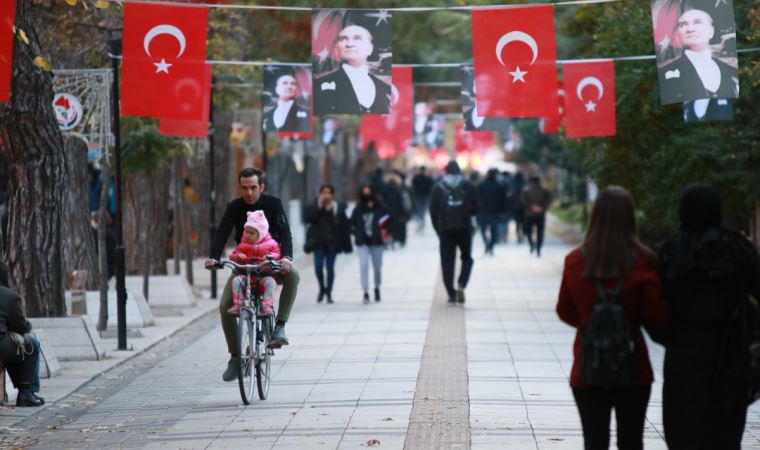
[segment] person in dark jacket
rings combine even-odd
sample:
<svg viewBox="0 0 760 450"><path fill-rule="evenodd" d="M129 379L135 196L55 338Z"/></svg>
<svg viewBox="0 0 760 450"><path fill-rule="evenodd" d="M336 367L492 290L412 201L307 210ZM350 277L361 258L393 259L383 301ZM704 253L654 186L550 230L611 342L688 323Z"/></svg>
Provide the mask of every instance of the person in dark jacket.
<svg viewBox="0 0 760 450"><path fill-rule="evenodd" d="M6 265L0 263L0 358L8 373L14 386L18 391L16 406L23 407L36 407L45 404L44 399L36 394L40 391L39 372L40 343L35 337L30 334L32 327L25 317L21 297L10 287L9 278L9 271Z"/></svg>
<svg viewBox="0 0 760 450"><path fill-rule="evenodd" d="M681 196L679 211L680 234L666 242L660 249L660 272L663 282L664 293L672 312L672 324L667 335L664 368L663 419L666 442L670 449L705 450L709 449L740 450L749 401L747 384L739 361L731 356L741 352L741 341L734 338L734 332L738 331L737 312L741 304L748 301L749 294L760 300L760 258L754 245L740 234L722 227L721 196L715 189L701 184L687 186Z"/></svg>
<svg viewBox="0 0 760 450"><path fill-rule="evenodd" d="M269 232L274 240L281 244L281 272L280 277L283 287L278 304L275 329L271 337L270 347L277 348L289 344L284 328L295 300L300 278L298 272L292 262L293 254L292 236L287 216L281 201L277 198L264 193L266 184L264 173L254 168L244 168L238 175L239 187L242 195L227 204L220 223L215 233L209 258L203 265L209 270L215 270L230 234L234 232L235 243L239 243L242 237L248 212L262 210L269 224ZM227 312L232 305L231 285L235 275L231 274L225 285L220 302L219 312L227 346L231 357L222 378L227 382L234 381L237 377L237 317Z"/></svg>
<svg viewBox="0 0 760 450"><path fill-rule="evenodd" d="M335 273L334 268L337 254L343 252L351 252L350 229L346 212L346 204L342 202L336 202L334 199L335 187L329 184L321 185L318 198L306 209L305 220L309 227L307 231L305 250L314 252L314 266L320 289L317 299L318 304L326 298L327 303L333 303L332 294ZM326 267L326 283L324 274Z"/></svg>
<svg viewBox="0 0 760 450"><path fill-rule="evenodd" d="M531 254L535 251L537 256L540 257L544 238L546 216L546 212L551 202L551 195L548 190L542 187L539 176L532 176L529 181L529 185L522 191L521 200L524 210L523 227L529 243ZM535 226L536 232L536 241L533 240L533 230Z"/></svg>
<svg viewBox="0 0 760 450"><path fill-rule="evenodd" d="M449 304L465 302L464 290L468 282L474 262L472 255L472 217L478 213L479 209L477 192L473 184L465 179L456 161L451 160L446 167L444 176L435 186L432 193L429 208L432 224L439 238L439 247L443 282L447 291ZM461 255L461 266L457 289L454 288L455 260L457 247Z"/></svg>
<svg viewBox="0 0 760 450"><path fill-rule="evenodd" d="M525 180L522 172L518 171L512 179L512 190L514 197L511 207L512 217L514 220L518 245L523 242L524 234L524 207L522 201L522 192L525 186Z"/></svg>
<svg viewBox="0 0 760 450"><path fill-rule="evenodd" d="M477 187L480 210L478 218L481 235L483 239L485 247L485 253L493 256L493 249L499 238L499 222L501 218L506 216L507 210L507 197L503 187L497 180L498 169L490 169L487 173L485 178Z"/></svg>
<svg viewBox="0 0 760 450"><path fill-rule="evenodd" d="M377 194L372 186L367 184L362 186L359 192L359 200L350 217L351 232L355 237L355 243L360 262L360 272L363 295L363 300L365 304L370 302L369 289L369 265L371 260L374 273L374 298L377 303L381 300L380 292L381 282L382 261L384 246L391 220L391 215L386 205L377 198Z"/></svg>
<svg viewBox="0 0 760 450"><path fill-rule="evenodd" d="M428 175L425 166L421 166L418 173L413 177L411 182L415 197L417 209L415 216L418 222L417 231L423 231L425 224L425 215L427 211L430 197L434 184L433 178Z"/></svg>
<svg viewBox="0 0 760 450"><path fill-rule="evenodd" d="M382 195L382 199L389 210L393 219L391 226L388 230L391 236L391 242L393 246L397 243L402 247L406 245L406 227L408 219L408 215L407 210L404 204L404 193L401 178L395 173L387 176Z"/></svg>
<svg viewBox="0 0 760 450"><path fill-rule="evenodd" d="M577 329L573 349L574 359L571 372L570 383L581 420L586 450L609 449L611 410L615 410L617 421L617 444L619 449L642 449L645 415L653 381L653 374L645 342L640 331L642 324L654 340L662 341L668 322L668 305L662 297L654 252L640 242L637 233L633 201L629 193L621 187L609 186L601 192L593 207L588 230L582 245L567 255L556 309L560 320ZM596 280L605 288L611 290L623 280L618 300L628 322L630 336L634 342L634 361L638 361L638 374L631 373L632 381L626 385L604 387L591 385L581 375L583 340L598 301Z"/></svg>

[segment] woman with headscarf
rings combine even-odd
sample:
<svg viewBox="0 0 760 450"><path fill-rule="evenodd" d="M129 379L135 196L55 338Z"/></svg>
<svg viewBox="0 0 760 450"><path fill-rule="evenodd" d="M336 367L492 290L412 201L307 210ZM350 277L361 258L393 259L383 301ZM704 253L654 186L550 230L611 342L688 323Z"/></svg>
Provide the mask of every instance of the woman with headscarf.
<svg viewBox="0 0 760 450"><path fill-rule="evenodd" d="M368 184L364 184L359 191L359 200L349 219L352 233L355 237L355 243L360 262L360 273L363 292L363 300L365 304L370 302L369 289L369 265L371 260L374 272L374 298L377 303L381 300L380 294L382 261L385 240L391 216L387 207L378 197L373 187Z"/></svg>
<svg viewBox="0 0 760 450"><path fill-rule="evenodd" d="M721 196L714 188L700 184L692 184L683 191L679 205L680 233L662 246L659 257L664 294L672 310L672 323L667 336L664 371L663 418L666 441L670 449L718 449L725 450L740 449L749 401L748 386L734 356L742 352L741 340L737 340L739 313L750 295L760 300L760 258L754 245L740 234L722 227Z"/></svg>

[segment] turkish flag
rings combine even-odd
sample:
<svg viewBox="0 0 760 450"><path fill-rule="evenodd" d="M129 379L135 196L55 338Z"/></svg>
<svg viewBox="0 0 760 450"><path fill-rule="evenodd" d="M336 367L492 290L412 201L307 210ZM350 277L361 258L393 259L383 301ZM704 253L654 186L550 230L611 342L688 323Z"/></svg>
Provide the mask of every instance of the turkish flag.
<svg viewBox="0 0 760 450"><path fill-rule="evenodd" d="M7 102L10 97L10 92L12 72L12 60L14 36L13 31L15 16L15 0L0 0L0 102Z"/></svg>
<svg viewBox="0 0 760 450"><path fill-rule="evenodd" d="M564 118L564 103L565 94L560 81L558 90L559 98L559 106L557 114L547 117L541 118L539 124L539 130L544 134L556 134L560 133Z"/></svg>
<svg viewBox="0 0 760 450"><path fill-rule="evenodd" d="M515 7L495 9L474 9L471 14L473 55L477 93L477 108L482 117L544 117L556 114L558 107L557 94L558 90L553 5L545 6Z"/></svg>
<svg viewBox="0 0 760 450"><path fill-rule="evenodd" d="M571 138L594 136L614 136L616 132L615 87L614 61L605 61L569 63L563 65L563 82L566 90L565 103L566 137Z"/></svg>
<svg viewBox="0 0 760 450"><path fill-rule="evenodd" d="M184 137L197 138L208 138L210 103L212 94L211 89L213 72L211 64L206 64L206 69L204 75L204 87L203 91L204 95L203 99L204 113L203 118L199 121L160 118L159 122L159 133L163 135Z"/></svg>
<svg viewBox="0 0 760 450"><path fill-rule="evenodd" d="M403 145L412 138L413 120L413 101L412 68L392 66L391 105L390 113L386 115L362 115L360 129L362 143L365 148L372 141L379 142L384 141Z"/></svg>
<svg viewBox="0 0 760 450"><path fill-rule="evenodd" d="M202 6L178 5L155 3L127 2L124 9L123 55L121 97L121 114L127 116L137 116L199 121L203 119L204 109L204 82L208 9Z"/></svg>

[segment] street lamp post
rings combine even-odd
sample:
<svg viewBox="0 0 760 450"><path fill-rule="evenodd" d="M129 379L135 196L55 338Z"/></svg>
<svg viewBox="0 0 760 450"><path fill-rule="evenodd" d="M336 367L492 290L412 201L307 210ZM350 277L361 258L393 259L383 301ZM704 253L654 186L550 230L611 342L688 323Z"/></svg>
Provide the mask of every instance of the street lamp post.
<svg viewBox="0 0 760 450"><path fill-rule="evenodd" d="M116 213L114 218L116 239L115 258L116 291L117 295L117 322L118 350L127 350L126 304L127 298L125 283L125 249L123 239L123 203L121 155L120 140L120 113L119 90L119 73L118 60L122 51L122 43L120 39L109 40L110 54L113 72L112 96L114 147L115 169L115 183ZM109 189L105 185L103 189Z"/></svg>

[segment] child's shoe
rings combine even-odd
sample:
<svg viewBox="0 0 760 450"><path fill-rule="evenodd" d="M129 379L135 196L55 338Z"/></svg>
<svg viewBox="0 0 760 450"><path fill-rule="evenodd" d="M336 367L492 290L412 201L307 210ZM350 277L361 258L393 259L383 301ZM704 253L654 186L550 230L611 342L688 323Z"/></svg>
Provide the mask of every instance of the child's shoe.
<svg viewBox="0 0 760 450"><path fill-rule="evenodd" d="M240 314L240 305L238 304L233 304L233 306L228 309L227 312L232 315L239 316Z"/></svg>
<svg viewBox="0 0 760 450"><path fill-rule="evenodd" d="M260 315L265 316L272 316L273 314L273 300L269 299L263 301L262 308L260 314Z"/></svg>

